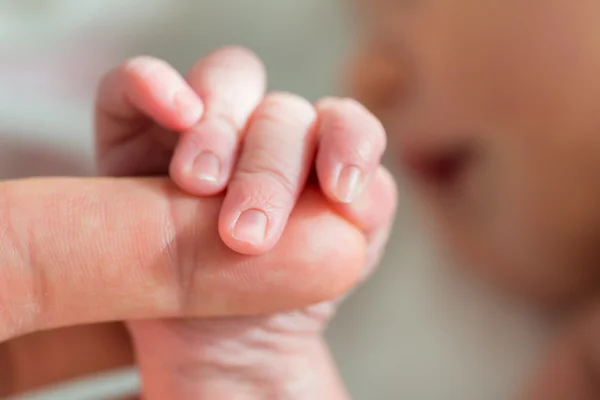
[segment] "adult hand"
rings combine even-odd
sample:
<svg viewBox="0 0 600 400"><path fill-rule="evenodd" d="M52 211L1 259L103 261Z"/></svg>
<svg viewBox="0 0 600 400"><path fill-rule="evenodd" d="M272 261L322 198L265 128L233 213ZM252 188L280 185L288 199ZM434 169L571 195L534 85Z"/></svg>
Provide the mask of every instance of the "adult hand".
<svg viewBox="0 0 600 400"><path fill-rule="evenodd" d="M279 245L267 254L251 258L242 256L227 248L216 235L217 213L221 203L220 198L197 199L182 193L167 179L48 179L5 182L0 185L0 266L0 341L4 342L28 333L68 326L131 319L190 316L203 317L261 313L303 306L332 297L353 285L359 273L365 250L365 241L362 233L341 217L316 193L306 195L297 208ZM107 351L106 346L119 342L118 351L124 348L122 330L103 327L94 334L79 327L77 331L96 341L83 343L73 339L74 331L30 336L2 345L2 393L6 394L127 361L129 355L116 354L108 360L82 359L83 354L92 355ZM314 235L314 228L353 247L341 256L337 242L324 241ZM271 273L285 263L286 267L274 280ZM310 246L312 253L307 253L304 246Z"/></svg>
<svg viewBox="0 0 600 400"><path fill-rule="evenodd" d="M326 99L314 105L298 96L286 93L265 94L265 71L259 60L246 50L228 47L205 57L193 67L186 80L163 61L147 58L133 59L110 73L101 87L98 103L97 140L100 170L106 175L121 176L169 174L180 187L198 197L214 196L225 191L223 203L210 212L219 217L209 246L225 246L242 254L265 257L281 251L286 253L275 266L257 263L257 271L224 272L252 279L247 286L235 288L243 293L263 290L266 285L274 295L265 302L294 311L276 313L266 303L252 309L261 316L212 319L135 321L129 324L136 346L147 399L227 398L338 399L346 397L319 334L336 307L333 301L302 309L279 297L273 284L282 289L281 296L295 292L314 292L318 286L322 292L343 294L350 285L324 276L326 269L334 269L338 275L349 274L354 282L376 264L391 225L395 204L395 186L390 176L379 164L385 145L385 135L379 122L359 104L350 100ZM327 208L351 222L337 232L325 232L314 223L314 219L302 209ZM358 227L367 253L366 260L348 248L352 245L345 236L355 234ZM220 284L205 282L193 286L190 296L222 291ZM291 235L295 220L313 234L311 240ZM326 260L322 256L322 246L339 251ZM301 272L295 265L297 257L314 259L304 265ZM314 170L317 185L306 183ZM253 280L258 270L263 273L264 281ZM197 243L197 251L204 251L205 243ZM239 256L247 262L257 258Z"/></svg>

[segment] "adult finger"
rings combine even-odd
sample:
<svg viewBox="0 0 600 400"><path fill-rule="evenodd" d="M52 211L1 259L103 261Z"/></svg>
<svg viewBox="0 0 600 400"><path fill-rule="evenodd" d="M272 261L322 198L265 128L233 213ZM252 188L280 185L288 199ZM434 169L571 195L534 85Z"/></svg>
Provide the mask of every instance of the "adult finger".
<svg viewBox="0 0 600 400"><path fill-rule="evenodd" d="M216 51L200 60L191 70L188 76L188 82L200 97L205 105L205 112L201 121L183 134L176 148L170 169L171 178L184 190L197 195L213 195L223 190L227 185L236 161L241 136L248 119L264 95L266 80L266 75L264 67L260 60L248 50L236 47L228 47Z"/></svg>
<svg viewBox="0 0 600 400"><path fill-rule="evenodd" d="M198 199L182 193L168 179L48 179L11 181L0 184L0 340L31 331L69 325L104 321L187 316L220 316L271 312L300 307L334 297L354 285L363 262L365 248L364 235L330 208L328 202L315 190L305 192L291 218L281 241L271 252L257 257L245 257L228 249L215 234L221 198Z"/></svg>

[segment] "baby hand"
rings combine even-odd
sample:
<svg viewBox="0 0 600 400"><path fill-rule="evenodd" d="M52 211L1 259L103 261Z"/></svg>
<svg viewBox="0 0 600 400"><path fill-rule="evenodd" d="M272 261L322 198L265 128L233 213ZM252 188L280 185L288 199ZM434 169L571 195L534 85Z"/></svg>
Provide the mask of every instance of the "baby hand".
<svg viewBox="0 0 600 400"><path fill-rule="evenodd" d="M181 189L197 196L213 196L225 191L218 221L218 230L223 243L237 252L249 255L264 253L276 246L286 246L286 224L291 216L322 201L321 193L332 208L361 230L368 245L368 257L362 277L375 265L387 238L395 207L395 191L392 177L379 163L387 141L381 124L364 108L353 100L327 99L313 105L299 96L286 93L265 94L266 75L260 61L246 50L226 47L197 62L186 79L163 61L138 57L109 73L100 88L97 115L97 145L100 170L108 176L169 174ZM216 320L152 321L130 323L144 379L147 399L200 397L229 398L245 394L251 398L340 398L344 396L333 371L320 337L321 330L333 311L335 303L331 302L296 312L256 317L242 317ZM315 289L320 281L326 286L328 270L307 270L295 286ZM305 255L289 252L290 266L298 256L314 258L316 266L322 264L318 241L305 248ZM318 182L318 189L306 185L313 170ZM280 271L273 270L270 285L279 281ZM330 243L340 239L324 235L321 242ZM334 260L326 268L345 269ZM337 243L341 256L345 251L345 243ZM309 217L299 223L312 224ZM346 286L332 293L342 293Z"/></svg>
<svg viewBox="0 0 600 400"><path fill-rule="evenodd" d="M245 50L228 48L208 56L194 66L186 82L176 71L164 62L149 58L138 58L128 62L108 75L101 88L98 104L97 144L101 173L107 175L164 174L170 165L170 176L185 191L200 196L211 196L227 190L219 218L219 231L222 239L231 248L241 253L256 254L271 249L278 241L311 172L315 169L322 192L333 204L348 204L360 197L375 175L387 174L379 166L386 142L384 131L378 120L353 100L325 99L314 106L299 96L286 93L264 94L266 78L262 63ZM380 207L389 219L391 198L382 198Z"/></svg>

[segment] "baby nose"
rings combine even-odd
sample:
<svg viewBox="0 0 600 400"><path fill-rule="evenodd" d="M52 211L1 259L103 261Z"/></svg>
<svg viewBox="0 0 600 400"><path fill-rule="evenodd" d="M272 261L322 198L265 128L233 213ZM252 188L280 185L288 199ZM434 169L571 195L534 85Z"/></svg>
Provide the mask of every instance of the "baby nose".
<svg viewBox="0 0 600 400"><path fill-rule="evenodd" d="M358 100L374 114L380 118L398 102L403 92L404 77L402 69L398 62L379 46L372 44L367 44L355 54L348 67L345 83L350 96Z"/></svg>

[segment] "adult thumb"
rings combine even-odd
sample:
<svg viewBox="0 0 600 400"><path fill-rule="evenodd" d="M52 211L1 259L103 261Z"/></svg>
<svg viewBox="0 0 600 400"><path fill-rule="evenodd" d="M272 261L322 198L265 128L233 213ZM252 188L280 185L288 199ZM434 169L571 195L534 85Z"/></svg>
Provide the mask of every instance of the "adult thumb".
<svg viewBox="0 0 600 400"><path fill-rule="evenodd" d="M217 233L217 220L222 199L218 197L198 199L181 192L167 179L65 179L9 180L0 184L0 341L36 330L107 321L192 316L197 317L242 315L275 312L309 305L334 297L346 291L358 279L364 259L365 239L361 231L332 211L317 191L306 191L296 207L280 244L273 251L253 258L235 253L222 244Z"/></svg>

